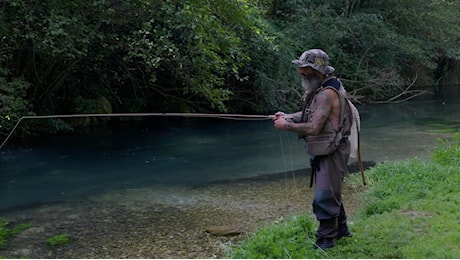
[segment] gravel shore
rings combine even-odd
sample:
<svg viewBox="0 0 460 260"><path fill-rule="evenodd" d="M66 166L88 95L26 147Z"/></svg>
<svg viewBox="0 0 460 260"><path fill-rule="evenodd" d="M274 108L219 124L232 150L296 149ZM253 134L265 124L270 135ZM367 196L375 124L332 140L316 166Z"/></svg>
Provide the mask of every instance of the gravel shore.
<svg viewBox="0 0 460 260"><path fill-rule="evenodd" d="M10 225L25 223L31 223L32 227L12 238L6 248L0 251L0 257L11 258L186 258L222 258L226 248L244 238L259 225L270 222L278 218L301 214L307 212L311 213L311 204L313 189L309 187L309 176L305 173L286 174L221 183L214 183L198 187L176 187L164 188L160 186L153 186L148 188L107 191L96 196L89 197L85 201L45 204L30 208L0 213L0 216L10 221ZM345 185L344 192L345 206L352 221L354 209L358 206L356 196L357 192ZM217 236L207 233L206 229L211 226L231 226L243 233L232 236ZM69 244L52 249L47 246L45 241L51 236L66 234L72 239Z"/></svg>

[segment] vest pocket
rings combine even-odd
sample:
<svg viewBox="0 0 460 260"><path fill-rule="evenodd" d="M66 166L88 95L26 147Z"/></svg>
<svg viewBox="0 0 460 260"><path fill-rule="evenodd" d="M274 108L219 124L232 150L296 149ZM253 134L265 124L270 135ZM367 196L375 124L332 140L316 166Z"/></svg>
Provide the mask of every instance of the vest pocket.
<svg viewBox="0 0 460 260"><path fill-rule="evenodd" d="M342 136L341 132L333 132L335 133L331 133L315 135L307 136L306 140L307 142L307 149L309 154L314 156L327 155L332 153L336 150L339 145L342 138Z"/></svg>

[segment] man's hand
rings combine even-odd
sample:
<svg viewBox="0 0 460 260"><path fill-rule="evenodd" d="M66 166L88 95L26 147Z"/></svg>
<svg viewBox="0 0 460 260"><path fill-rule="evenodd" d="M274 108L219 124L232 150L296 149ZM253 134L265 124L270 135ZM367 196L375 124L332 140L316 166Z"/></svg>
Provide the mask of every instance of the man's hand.
<svg viewBox="0 0 460 260"><path fill-rule="evenodd" d="M286 130L289 123L290 122L287 122L285 118L286 116L285 114L281 112L283 114L276 115L279 113L275 114L274 123L274 127L279 130Z"/></svg>
<svg viewBox="0 0 460 260"><path fill-rule="evenodd" d="M274 116L273 121L275 121L281 118L285 118L284 119L286 118L286 114L284 112L278 111L280 112L276 112Z"/></svg>

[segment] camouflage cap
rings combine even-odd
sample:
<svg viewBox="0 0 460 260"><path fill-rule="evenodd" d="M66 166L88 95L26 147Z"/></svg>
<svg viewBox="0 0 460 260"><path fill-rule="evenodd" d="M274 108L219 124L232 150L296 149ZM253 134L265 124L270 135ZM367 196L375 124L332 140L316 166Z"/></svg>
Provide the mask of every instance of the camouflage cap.
<svg viewBox="0 0 460 260"><path fill-rule="evenodd" d="M329 63L329 56L323 50L319 49L312 49L305 51L297 60L293 60L292 63L297 65L299 67L307 67L309 66L325 75L326 75L330 74L336 70L333 67L328 65Z"/></svg>

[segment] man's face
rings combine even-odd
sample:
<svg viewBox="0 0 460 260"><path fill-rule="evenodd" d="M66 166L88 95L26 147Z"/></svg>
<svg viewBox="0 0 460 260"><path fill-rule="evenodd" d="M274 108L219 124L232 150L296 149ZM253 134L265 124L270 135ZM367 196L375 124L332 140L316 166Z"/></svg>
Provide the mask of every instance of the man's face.
<svg viewBox="0 0 460 260"><path fill-rule="evenodd" d="M302 76L302 85L304 89L305 92L309 93L313 91L319 87L321 83L322 79L321 74L315 70L310 67L305 67L303 68L299 68L299 72Z"/></svg>

